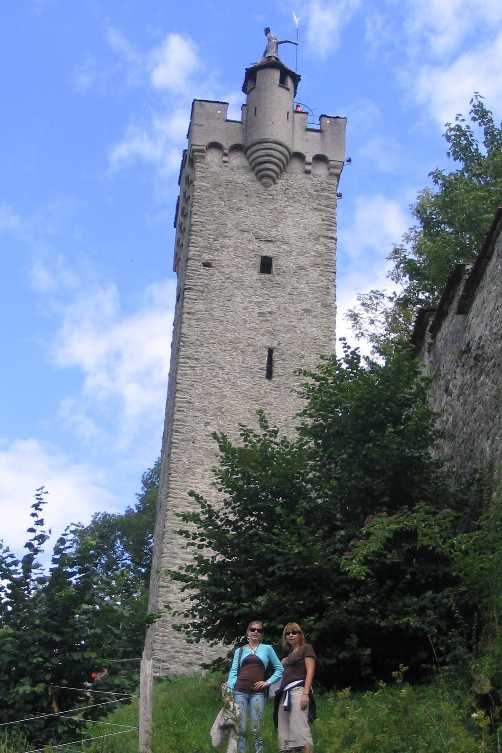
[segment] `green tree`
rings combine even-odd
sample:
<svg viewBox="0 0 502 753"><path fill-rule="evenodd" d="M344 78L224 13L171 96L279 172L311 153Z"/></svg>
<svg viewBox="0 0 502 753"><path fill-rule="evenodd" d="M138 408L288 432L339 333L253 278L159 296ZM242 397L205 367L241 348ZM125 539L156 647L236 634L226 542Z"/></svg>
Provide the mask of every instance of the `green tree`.
<svg viewBox="0 0 502 753"><path fill-rule="evenodd" d="M320 652L322 684L357 684L388 675L402 662L419 674L430 669L433 660L430 634L445 636L457 619L462 593L446 552L439 546L417 546L416 536L396 537L389 561L364 579L346 567L352 549L363 537L373 515L395 515L425 504L437 511L453 506L453 496L438 464L429 453L435 437L431 415L426 404L426 385L410 355L399 350L386 365L362 357L346 347L343 359L329 358L309 378L303 393L306 400L296 438L286 438L261 415L259 431L241 427L241 446L237 446L223 434L215 435L221 456L215 480L224 502L218 506L192 491L198 510L180 515L185 526L179 531L194 554L194 563L171 575L186 590L187 602L180 625L193 640L235 641L248 619L256 614L267 621L269 634L276 639L285 620L299 620ZM387 598L395 591L399 598Z"/></svg>
<svg viewBox="0 0 502 753"><path fill-rule="evenodd" d="M36 492L31 514L30 538L25 545L26 553L20 560L4 546L0 551L0 694L0 721L6 722L60 711L73 705L74 697L65 698L54 685L81 686L88 675L87 669L92 660L84 643L86 629L85 620L77 619L79 598L71 581L72 573L60 567L63 538L56 543L49 573L43 569L40 559L49 536L45 529L42 514L46 492L42 487ZM56 716L33 720L21 730L31 742L59 741L60 735L74 735L79 725L71 721Z"/></svg>
<svg viewBox="0 0 502 753"><path fill-rule="evenodd" d="M154 516L159 477L159 462L143 476L141 490L135 506L127 508L123 515L97 514L88 526L71 525L55 543L49 568L42 567L41 559L49 538L42 515L46 494L43 488L37 490L31 513L32 519L25 554L20 560L2 544L0 551L0 722L43 715L23 728L31 743L44 744L77 737L83 724L60 715L42 716L76 707L83 707L79 713L83 718L95 718L110 709L110 705L96 707L92 694L85 690L93 671L106 670L99 682L98 689L127 694L137 687L139 662L130 660L141 656L144 638ZM104 702L110 697L99 697Z"/></svg>
<svg viewBox="0 0 502 753"><path fill-rule="evenodd" d="M448 171L436 169L431 172L432 187L422 189L411 209L415 223L404 236L401 244L394 247L389 257L392 264L390 278L399 285L398 292L390 295L374 290L360 297L360 305L348 313L356 334L370 339L377 350L386 350L386 346L409 336L418 308L436 304L445 285L448 275L456 263L470 263L480 250L502 196L502 124L497 124L491 111L487 108L481 95L475 94L470 103L469 122L463 115L457 115L455 123L446 123L444 137L448 146L448 155L456 164L455 169Z"/></svg>

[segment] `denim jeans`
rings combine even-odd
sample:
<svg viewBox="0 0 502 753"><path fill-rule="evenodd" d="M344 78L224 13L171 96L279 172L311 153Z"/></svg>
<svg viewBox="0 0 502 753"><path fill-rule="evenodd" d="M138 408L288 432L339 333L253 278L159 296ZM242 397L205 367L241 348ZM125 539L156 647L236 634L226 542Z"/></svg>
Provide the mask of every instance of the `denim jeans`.
<svg viewBox="0 0 502 753"><path fill-rule="evenodd" d="M239 748L239 753L245 753L246 749L246 739L245 734L248 717L250 719L251 725L251 730L254 743L255 753L263 753L262 721L263 717L266 697L265 693L251 693L235 691L234 698L240 709L240 725Z"/></svg>

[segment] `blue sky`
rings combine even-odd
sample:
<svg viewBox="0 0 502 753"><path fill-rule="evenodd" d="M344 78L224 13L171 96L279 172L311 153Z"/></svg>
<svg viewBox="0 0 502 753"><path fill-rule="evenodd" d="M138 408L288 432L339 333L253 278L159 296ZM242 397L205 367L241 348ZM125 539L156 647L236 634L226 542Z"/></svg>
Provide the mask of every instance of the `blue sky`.
<svg viewBox="0 0 502 753"><path fill-rule="evenodd" d="M307 0L253 2L136 0L20 0L3 4L0 13L0 71L2 98L0 178L1 327L0 489L1 537L15 549L22 545L34 488L44 484L50 492L47 519L56 532L72 520L87 522L94 511L118 511L134 501L142 472L152 465L160 451L175 287L172 269L173 225L179 163L193 97L230 101L233 116L238 117L244 68L260 56L264 46L263 27L268 24L280 37L295 38L292 10L300 19L299 69L302 76L298 98L318 116L323 113L348 116L348 154L354 162L344 170L340 187L338 263L339 336L348 332L342 313L367 289L386 286L386 255L411 222L409 206L432 168L446 164L443 124L468 108L469 97L478 89L500 118L502 111L502 3L498 0ZM294 66L294 49L280 48L285 60Z"/></svg>

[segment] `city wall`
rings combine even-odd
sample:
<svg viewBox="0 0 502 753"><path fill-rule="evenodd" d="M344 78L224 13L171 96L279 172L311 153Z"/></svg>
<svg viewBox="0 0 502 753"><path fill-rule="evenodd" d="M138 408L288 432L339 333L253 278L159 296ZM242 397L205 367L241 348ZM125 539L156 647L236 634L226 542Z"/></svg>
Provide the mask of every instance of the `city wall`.
<svg viewBox="0 0 502 753"><path fill-rule="evenodd" d="M430 394L431 405L438 416L439 426L443 432L439 449L451 467L466 477L477 468L492 467L496 477L501 479L502 453L502 209L499 208L481 251L472 266L458 265L452 272L437 308L422 310L418 316L413 337L413 344L433 379Z"/></svg>

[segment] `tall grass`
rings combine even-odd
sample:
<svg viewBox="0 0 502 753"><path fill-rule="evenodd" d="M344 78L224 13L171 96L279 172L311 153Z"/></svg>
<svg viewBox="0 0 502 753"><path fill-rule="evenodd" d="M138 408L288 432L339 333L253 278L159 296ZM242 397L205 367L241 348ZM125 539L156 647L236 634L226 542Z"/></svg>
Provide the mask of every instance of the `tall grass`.
<svg viewBox="0 0 502 753"><path fill-rule="evenodd" d="M466 689L442 678L429 685L413 687L399 679L393 686L380 686L376 691L355 694L345 691L318 698L318 717L313 729L316 753L495 753L497 749L495 739L482 715L473 718ZM220 706L217 682L212 678L197 676L156 683L153 734L153 753L214 753L209 740L209 730ZM137 733L130 733L102 739L85 747L86 753L137 753ZM116 710L105 720L116 724L137 724L137 706L133 704ZM266 709L264 731L266 753L278 753L276 734L271 720L272 706L270 702ZM94 736L114 729L93 722L89 730Z"/></svg>

